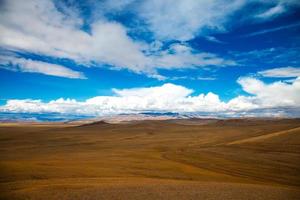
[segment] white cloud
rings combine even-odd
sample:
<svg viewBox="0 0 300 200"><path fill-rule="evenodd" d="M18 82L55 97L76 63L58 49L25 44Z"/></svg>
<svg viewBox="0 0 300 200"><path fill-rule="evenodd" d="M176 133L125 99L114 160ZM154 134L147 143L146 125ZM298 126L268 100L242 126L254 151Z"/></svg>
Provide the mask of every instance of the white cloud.
<svg viewBox="0 0 300 200"><path fill-rule="evenodd" d="M174 80L185 80L183 79L194 80L208 81L212 81L217 79L216 77L212 77L198 76L174 76L167 79Z"/></svg>
<svg viewBox="0 0 300 200"><path fill-rule="evenodd" d="M254 16L263 20L267 20L272 19L278 16L287 12L294 7L296 7L300 6L300 4L298 0L276 0L272 1L257 1L258 3L262 3L268 6L269 5L270 7L262 12L259 13Z"/></svg>
<svg viewBox="0 0 300 200"><path fill-rule="evenodd" d="M220 101L218 96L212 93L208 93L207 95L201 94L197 96L189 96L193 91L182 86L171 84L163 84L165 85L155 87L145 88L126 89L120 90L114 89L116 96L100 96L88 99L86 101L80 102L70 99L60 99L51 101L47 103L40 100L32 100L28 99L22 100L8 100L5 106L0 107L0 111L9 112L36 112L40 113L51 112L56 112L64 114L74 114L97 115L99 116L108 114L127 113L131 113L151 110L156 111L192 112L199 110L210 112L220 110L224 103Z"/></svg>
<svg viewBox="0 0 300 200"><path fill-rule="evenodd" d="M195 80L199 80L208 81L212 81L218 79L215 77L196 77Z"/></svg>
<svg viewBox="0 0 300 200"><path fill-rule="evenodd" d="M63 13L59 12L55 6L51 1L27 1L23 3L19 1L11 0L13 1L6 1L1 11L0 17L1 17L0 27L1 35L0 44L8 49L29 51L29 52L63 58L69 58L81 63L88 63L91 61L95 61L121 67L126 67L134 71L143 71L144 63L148 60L141 52L142 46L127 36L126 29L121 25L117 23L102 21L94 22L91 26L91 33L89 34L80 29L81 19L74 17L67 16Z"/></svg>
<svg viewBox="0 0 300 200"><path fill-rule="evenodd" d="M168 83L161 86L143 88L121 89L123 90L114 89L115 96L98 96L80 102L72 99L59 99L48 102L44 102L40 100L32 100L28 99L22 100L8 100L5 105L0 107L0 111L5 112L19 112L40 113L55 112L63 114L73 114L86 115L101 116L109 114L128 113L133 113L147 111L164 112L168 111L173 112L186 113L184 112L195 113L201 112L210 113L215 115L222 114L235 114L242 113L251 115L251 111L258 110L261 115L264 111L268 112L273 108L272 114L284 113L285 109L300 109L300 78L296 79L293 83L289 84L279 81L268 84L254 78L248 77L242 77L238 81L244 91L253 96L239 96L232 99L227 103L220 100L218 95L211 92L205 94L193 95L193 90L187 88L182 86Z"/></svg>
<svg viewBox="0 0 300 200"><path fill-rule="evenodd" d="M244 91L252 95L253 96L240 96L235 98L228 102L228 107L234 110L239 110L243 109L247 110L256 109L275 108L286 107L299 107L300 103L300 78L295 79L292 83L288 83L280 81L272 82L274 83L267 84L257 79L250 77L243 77L238 80L238 82L242 87Z"/></svg>
<svg viewBox="0 0 300 200"><path fill-rule="evenodd" d="M264 34L269 33L270 33L283 30L293 28L300 26L300 25L299 21L298 23L295 23L287 25L277 27L273 28L266 29L250 33L243 36L241 37L250 37Z"/></svg>
<svg viewBox="0 0 300 200"><path fill-rule="evenodd" d="M172 99L176 99L190 95L193 91L193 90L185 88L185 87L168 83L161 86L145 88L141 88L123 89L122 90L114 89L113 90L114 93L121 97L139 97L143 98L160 99L164 99L168 98Z"/></svg>
<svg viewBox="0 0 300 200"><path fill-rule="evenodd" d="M0 68L2 68L13 71L25 72L38 73L53 76L54 76L77 79L86 79L86 78L83 73L76 71L70 69L61 65L53 64L45 62L28 59L20 58L9 55L3 56L2 54L0 57Z"/></svg>
<svg viewBox="0 0 300 200"><path fill-rule="evenodd" d="M197 96L191 96L193 90L183 87L183 86L167 83L163 85L155 87L143 88L124 89L120 90L115 89L113 90L117 96L109 97L103 97L101 96L92 98L87 100L86 103L94 105L98 105L99 107L104 108L105 112L109 111L118 113L127 112L156 111L188 112L194 112L198 110L201 110L209 112L217 110L223 105L218 96L212 93L205 94L201 94ZM211 106L214 104L216 106Z"/></svg>
<svg viewBox="0 0 300 200"><path fill-rule="evenodd" d="M28 59L20 58L12 56L5 56L1 55L0 58L0 68L3 68L9 70L22 72L26 72L37 73L53 76L63 77L67 78L78 79L84 79L86 78L83 73L76 71L72 70L61 65L47 63L45 62Z"/></svg>
<svg viewBox="0 0 300 200"><path fill-rule="evenodd" d="M234 65L235 61L207 52L197 51L184 43L171 45L168 49L161 49L167 40L179 40L183 41L192 39L199 34L212 41L219 42L214 37L207 35L212 31L225 31L227 25L235 11L241 10L249 2L244 0L236 0L230 3L222 0L207 0L203 1L191 0L176 2L170 0L160 1L156 0L150 1L137 1L131 0L121 1L104 1L96 5L93 13L101 13L92 19L83 19L80 14L80 7L66 6L59 1L55 4L50 0L39 1L35 0L22 1L18 0L4 0L0 8L0 48L20 52L26 52L58 58L68 58L78 63L90 66L105 64L105 67L116 69L127 69L136 73L143 74L159 79L165 79L162 75L158 74L159 69L165 69L169 70L176 69L193 68L207 66L221 66ZM128 34L128 28L117 22L106 19L105 14L109 13L114 14L124 12L134 13L139 19L147 21L144 29L148 29L154 33L154 42L150 44L131 38ZM272 2L273 7L281 4L287 12L291 6L297 3L293 0L284 2L277 0ZM82 27L85 23L90 29L87 33ZM252 1L258 3L264 2Z"/></svg>
<svg viewBox="0 0 300 200"><path fill-rule="evenodd" d="M232 52L232 55L236 61L240 64L251 67L254 67L258 65L264 65L268 64L269 65L290 66L294 66L299 64L300 54L299 55L300 47L277 47L275 48L269 48L256 50L245 52ZM254 60L257 62L252 62Z"/></svg>
<svg viewBox="0 0 300 200"><path fill-rule="evenodd" d="M265 18L263 19L275 17L285 12L286 11L284 6L281 4L279 4L275 6L264 12L257 15L258 18Z"/></svg>
<svg viewBox="0 0 300 200"><path fill-rule="evenodd" d="M83 21L79 16L77 9L62 6L59 11L52 1L48 0L43 1L33 0L24 1L12 0L3 2L0 14L0 31L1 33L0 44L2 48L15 51L23 51L36 54L62 58L69 58L80 64L91 65L91 63L104 64L110 65L113 69L128 69L136 73L142 73L159 79L164 78L156 72L158 68L165 68L165 69L198 67L210 65L229 65L234 62L221 58L214 54L203 52L198 52L194 53L192 48L185 45L177 45L175 54L169 52L175 48L173 45L169 50L162 51L157 45L147 44L134 40L128 36L127 30L122 24L106 20L103 16L89 24L91 29L89 34L82 30ZM113 1L111 6L118 10L124 8L123 4L114 5Z"/></svg>
<svg viewBox="0 0 300 200"><path fill-rule="evenodd" d="M299 0L281 0L265 1L253 0L249 1L245 0L235 0L231 1L223 0L187 0L174 2L173 0L146 0L139 9L138 14L149 23L150 29L158 39L165 40L175 40L186 41L194 38L199 35L203 36L212 41L215 40L208 34L216 32L221 32L226 31L236 25L235 23L241 20L233 18L235 13L243 9L248 6L256 5L258 9L251 11L252 13L246 12L246 15L238 16L243 20L256 22L259 21L272 19L282 14L286 13L295 7L300 5Z"/></svg>
<svg viewBox="0 0 300 200"><path fill-rule="evenodd" d="M155 65L159 67L157 68L167 69L190 68L200 67L207 66L220 66L237 65L234 61L221 58L213 54L205 52L193 52L193 49L188 46L184 44L172 44L169 49L162 51L161 51L155 55L152 56L153 65Z"/></svg>
<svg viewBox="0 0 300 200"><path fill-rule="evenodd" d="M212 36L206 36L205 38L209 41L216 43L222 44L226 44L225 43L217 39L216 37Z"/></svg>
<svg viewBox="0 0 300 200"><path fill-rule="evenodd" d="M170 40L174 39L184 41L194 38L198 33L202 33L211 29L221 31L225 29L224 24L228 19L229 15L244 5L244 1L236 0L229 3L225 1L211 0L197 1L199 0L187 0L175 2L171 0L150 0L152 1L147 1L142 5L139 13L150 25L151 31L155 33L156 37L163 40Z"/></svg>
<svg viewBox="0 0 300 200"><path fill-rule="evenodd" d="M270 77L285 78L300 77L300 68L292 67L279 67L281 68L277 68L261 71L257 73L265 77Z"/></svg>

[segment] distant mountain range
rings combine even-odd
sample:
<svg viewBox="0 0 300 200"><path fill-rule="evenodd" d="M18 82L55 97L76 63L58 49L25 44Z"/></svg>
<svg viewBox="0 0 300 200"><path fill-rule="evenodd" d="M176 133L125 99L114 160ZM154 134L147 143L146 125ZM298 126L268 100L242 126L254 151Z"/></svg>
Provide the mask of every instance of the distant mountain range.
<svg viewBox="0 0 300 200"><path fill-rule="evenodd" d="M97 116L79 115L75 115L56 113L10 113L0 112L0 121L5 122L20 122L18 121L27 122L67 122L87 120L87 121L91 120L93 121L98 120L102 120L112 122L130 121L141 120L153 120L172 119L195 118L201 118L212 117L204 114L188 113L183 114L171 112L146 112L127 114L108 115L104 116Z"/></svg>
<svg viewBox="0 0 300 200"><path fill-rule="evenodd" d="M151 120L174 119L178 119L201 118L226 118L249 117L273 117L278 118L285 117L283 118L290 117L294 118L298 116L299 110L288 110L287 113L281 113L274 115L277 111L273 109L271 110L253 110L252 112L242 113L217 113L199 112L187 113L165 112L157 112L147 111L138 113L122 114L115 114L102 116L82 115L71 114L53 113L16 113L0 112L0 122L56 122L60 122L85 121L95 121L100 120L114 122L130 121L141 120Z"/></svg>
<svg viewBox="0 0 300 200"><path fill-rule="evenodd" d="M0 112L0 121L5 122L12 122L25 121L32 122L30 121L37 122L57 122L64 121L77 120L89 118L94 117L92 116L85 116L75 115L56 113L10 113Z"/></svg>

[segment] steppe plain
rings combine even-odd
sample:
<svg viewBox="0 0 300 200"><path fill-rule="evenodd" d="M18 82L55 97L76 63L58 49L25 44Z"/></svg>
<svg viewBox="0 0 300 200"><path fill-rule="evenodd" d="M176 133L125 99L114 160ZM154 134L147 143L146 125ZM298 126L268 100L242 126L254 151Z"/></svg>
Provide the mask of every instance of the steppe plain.
<svg viewBox="0 0 300 200"><path fill-rule="evenodd" d="M135 121L111 124L102 121L84 124L72 123L0 123L0 199L53 200L131 199L201 199L216 200L237 199L275 199L300 199L300 119L259 119L250 118L221 120L215 119L186 119L154 120Z"/></svg>

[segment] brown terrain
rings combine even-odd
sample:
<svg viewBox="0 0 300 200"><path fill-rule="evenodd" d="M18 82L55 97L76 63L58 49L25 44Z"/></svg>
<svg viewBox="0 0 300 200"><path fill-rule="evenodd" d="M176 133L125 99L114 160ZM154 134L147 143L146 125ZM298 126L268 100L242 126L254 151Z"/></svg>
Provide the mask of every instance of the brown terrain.
<svg viewBox="0 0 300 200"><path fill-rule="evenodd" d="M133 199L210 199L224 200L229 199L271 199L277 200L300 199L300 119L232 119L228 120L200 119L173 120L142 121L114 124L99 122L81 125L75 124L51 123L37 124L4 123L0 124L0 199L52 200Z"/></svg>

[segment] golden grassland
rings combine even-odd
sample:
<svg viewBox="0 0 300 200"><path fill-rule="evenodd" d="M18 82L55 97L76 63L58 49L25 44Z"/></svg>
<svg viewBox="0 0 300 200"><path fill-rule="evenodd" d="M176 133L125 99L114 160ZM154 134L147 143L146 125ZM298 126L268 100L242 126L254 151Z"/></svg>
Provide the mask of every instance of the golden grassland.
<svg viewBox="0 0 300 200"><path fill-rule="evenodd" d="M111 124L100 122L82 125L52 123L44 124L0 124L0 199L26 199L31 200L60 199L64 200L85 199L255 199L299 199L300 195L300 119L247 119L213 120L190 119L184 120L143 121L118 124Z"/></svg>

